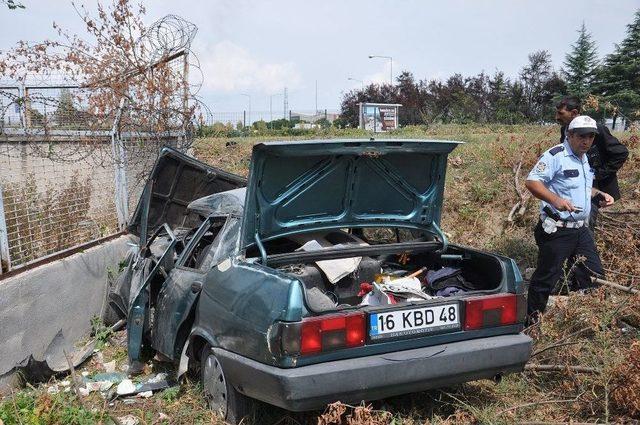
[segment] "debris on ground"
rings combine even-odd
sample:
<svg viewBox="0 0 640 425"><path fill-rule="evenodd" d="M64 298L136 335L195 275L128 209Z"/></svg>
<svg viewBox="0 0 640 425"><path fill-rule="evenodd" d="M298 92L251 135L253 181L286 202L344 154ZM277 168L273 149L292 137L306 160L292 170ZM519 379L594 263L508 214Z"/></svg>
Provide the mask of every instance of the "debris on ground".
<svg viewBox="0 0 640 425"><path fill-rule="evenodd" d="M126 379L124 380L118 384L117 390L117 394L122 396L125 395L130 395L135 393L136 389L136 387L130 379Z"/></svg>
<svg viewBox="0 0 640 425"><path fill-rule="evenodd" d="M132 415L126 415L128 416L119 417L117 418L120 425L138 425L139 423L139 419Z"/></svg>

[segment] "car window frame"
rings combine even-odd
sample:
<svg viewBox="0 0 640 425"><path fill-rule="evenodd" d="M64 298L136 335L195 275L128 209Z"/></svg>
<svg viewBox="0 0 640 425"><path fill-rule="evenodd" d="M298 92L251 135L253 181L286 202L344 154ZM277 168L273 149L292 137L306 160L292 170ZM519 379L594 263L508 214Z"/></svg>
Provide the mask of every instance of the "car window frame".
<svg viewBox="0 0 640 425"><path fill-rule="evenodd" d="M194 268L186 266L185 264L192 252L210 227L214 220L220 218L225 218L224 222L220 230L216 236L216 238L223 232L229 220L230 215L226 214L215 214L207 217L200 226L185 248L176 262L175 267L184 270L199 272L205 275L211 267L211 264L202 268Z"/></svg>

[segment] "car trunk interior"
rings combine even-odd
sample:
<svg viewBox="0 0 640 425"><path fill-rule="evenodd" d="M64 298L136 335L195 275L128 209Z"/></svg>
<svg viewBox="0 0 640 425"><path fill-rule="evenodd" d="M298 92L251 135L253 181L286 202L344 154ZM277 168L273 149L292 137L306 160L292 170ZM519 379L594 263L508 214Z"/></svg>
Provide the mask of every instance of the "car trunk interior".
<svg viewBox="0 0 640 425"><path fill-rule="evenodd" d="M436 248L419 248L406 250L399 254L372 255L353 258L300 262L293 258L286 264L276 266L278 270L300 280L305 285L307 306L315 313L364 305L364 294L371 290L371 284L378 283L385 289L395 281L405 283L408 275L417 274L415 278L408 281L423 291L425 303L453 296L457 297L486 292L499 291L503 277L501 262L494 256L469 249L449 246L444 254L436 252ZM291 253L297 251L310 251L306 247L316 245L315 249L374 245L397 240L379 240L379 231L358 231L353 232L337 231L322 234L300 235L266 242L264 246L269 255ZM407 301L422 301L413 295L407 299L405 294L396 294L393 298L393 303L401 304ZM246 257L258 256L257 250L249 250ZM398 237L397 230L391 237Z"/></svg>

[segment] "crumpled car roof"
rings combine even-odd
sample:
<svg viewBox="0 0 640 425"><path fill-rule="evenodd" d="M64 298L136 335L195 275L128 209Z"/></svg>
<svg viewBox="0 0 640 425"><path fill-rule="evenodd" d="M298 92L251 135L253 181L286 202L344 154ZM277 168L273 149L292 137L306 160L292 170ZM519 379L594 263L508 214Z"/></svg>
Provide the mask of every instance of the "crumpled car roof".
<svg viewBox="0 0 640 425"><path fill-rule="evenodd" d="M212 215L242 215L244 210L244 205L246 192L246 188L235 189L218 193L197 199L188 204L187 209L204 217Z"/></svg>

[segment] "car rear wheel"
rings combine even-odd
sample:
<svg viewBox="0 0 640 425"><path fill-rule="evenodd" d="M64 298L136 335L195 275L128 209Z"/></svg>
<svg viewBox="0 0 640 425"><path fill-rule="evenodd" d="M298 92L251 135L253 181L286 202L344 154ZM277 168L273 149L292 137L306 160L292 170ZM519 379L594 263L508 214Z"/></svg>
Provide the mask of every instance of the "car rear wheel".
<svg viewBox="0 0 640 425"><path fill-rule="evenodd" d="M222 366L216 357L208 344L203 349L201 356L201 379L204 396L211 410L220 414L229 423L233 425L239 423L247 416L251 413L253 406L252 400L246 396L238 392L226 379Z"/></svg>

